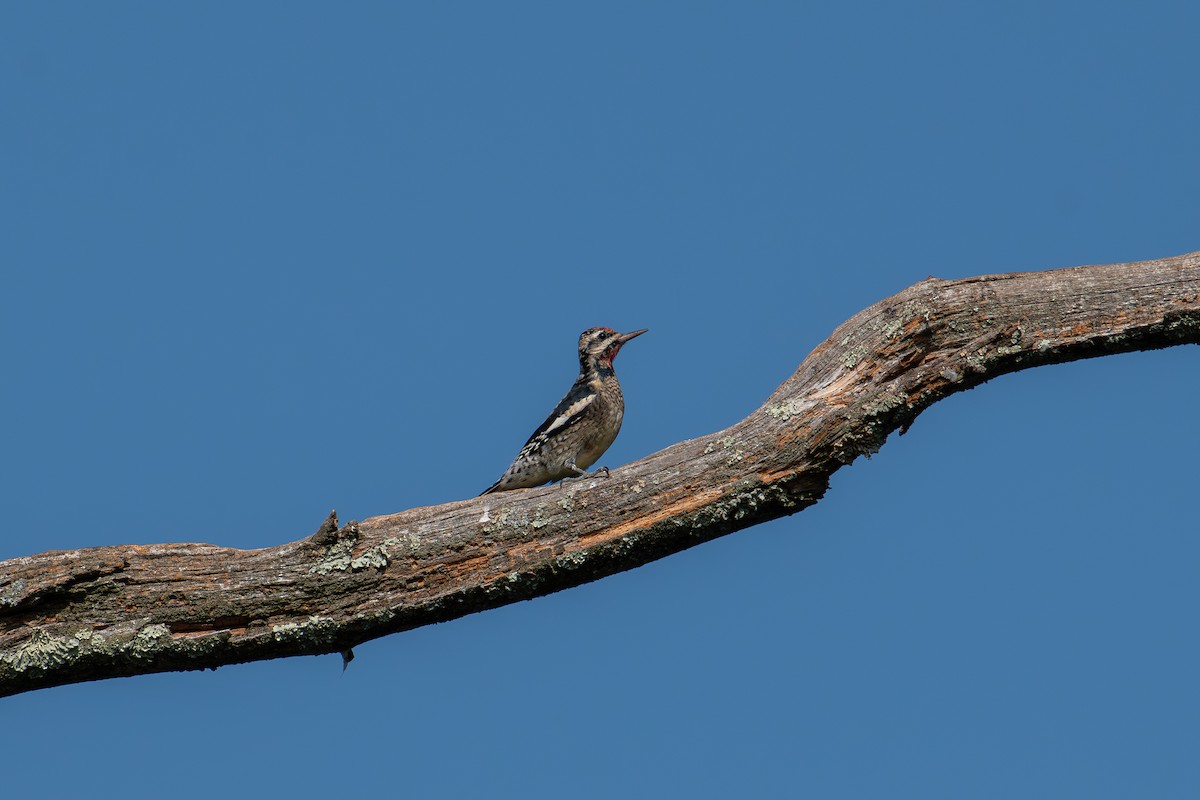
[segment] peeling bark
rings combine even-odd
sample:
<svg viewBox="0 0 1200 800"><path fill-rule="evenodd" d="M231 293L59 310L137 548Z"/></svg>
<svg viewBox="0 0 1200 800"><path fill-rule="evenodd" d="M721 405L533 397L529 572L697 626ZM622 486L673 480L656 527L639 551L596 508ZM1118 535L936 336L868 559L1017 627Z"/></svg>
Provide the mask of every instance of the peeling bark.
<svg viewBox="0 0 1200 800"><path fill-rule="evenodd" d="M369 639L546 594L640 565L730 532L802 510L822 498L834 470L880 448L891 431L903 431L931 403L1002 374L1041 365L1200 341L1200 258L1200 252L1162 260L977 277L951 281L929 278L855 315L813 351L759 409L726 430L680 443L613 471L610 477L496 494L339 525L334 513L307 539L251 552L196 543L106 547L51 552L0 562L0 695L102 678L201 668L286 656L342 652Z"/></svg>

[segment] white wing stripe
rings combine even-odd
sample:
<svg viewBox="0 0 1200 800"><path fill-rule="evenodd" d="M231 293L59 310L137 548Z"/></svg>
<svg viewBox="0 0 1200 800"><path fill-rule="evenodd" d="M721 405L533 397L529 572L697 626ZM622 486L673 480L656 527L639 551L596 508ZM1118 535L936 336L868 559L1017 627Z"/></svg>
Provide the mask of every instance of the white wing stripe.
<svg viewBox="0 0 1200 800"><path fill-rule="evenodd" d="M549 435L556 430L566 425L570 420L578 415L595 400L595 394L589 394L571 405L550 424L543 432L543 436Z"/></svg>

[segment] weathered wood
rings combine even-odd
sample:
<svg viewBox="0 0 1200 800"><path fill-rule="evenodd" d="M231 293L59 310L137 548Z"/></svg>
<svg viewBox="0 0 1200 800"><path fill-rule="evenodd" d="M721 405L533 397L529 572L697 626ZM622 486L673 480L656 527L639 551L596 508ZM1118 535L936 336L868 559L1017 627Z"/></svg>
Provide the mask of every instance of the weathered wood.
<svg viewBox="0 0 1200 800"><path fill-rule="evenodd" d="M929 404L1003 373L1094 356L1200 342L1200 252L1162 260L949 280L927 279L855 315L812 352L760 408L727 430L680 443L598 478L426 507L339 526L334 514L308 539L249 552L200 544L107 547L51 552L0 562L0 695L93 679L216 666L293 655L343 652L362 641L557 591L633 567L738 529L799 511L821 499L834 470L880 447L891 431L905 428Z"/></svg>

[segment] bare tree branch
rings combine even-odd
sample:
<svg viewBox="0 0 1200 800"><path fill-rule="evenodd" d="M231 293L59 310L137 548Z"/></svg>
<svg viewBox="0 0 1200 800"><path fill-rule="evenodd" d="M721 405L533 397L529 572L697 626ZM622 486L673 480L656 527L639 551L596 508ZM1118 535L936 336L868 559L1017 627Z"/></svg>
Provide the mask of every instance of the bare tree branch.
<svg viewBox="0 0 1200 800"><path fill-rule="evenodd" d="M358 642L557 591L637 566L727 533L801 510L821 499L834 470L880 447L891 431L906 428L930 403L1001 374L1031 367L1115 353L1200 342L1200 252L1161 260L950 280L927 279L855 315L812 352L758 410L726 430L671 446L602 478L492 495L339 525L334 514L308 539L249 552L201 544L103 547L46 553L0 562L0 695L101 678L200 668L293 655L345 652Z"/></svg>

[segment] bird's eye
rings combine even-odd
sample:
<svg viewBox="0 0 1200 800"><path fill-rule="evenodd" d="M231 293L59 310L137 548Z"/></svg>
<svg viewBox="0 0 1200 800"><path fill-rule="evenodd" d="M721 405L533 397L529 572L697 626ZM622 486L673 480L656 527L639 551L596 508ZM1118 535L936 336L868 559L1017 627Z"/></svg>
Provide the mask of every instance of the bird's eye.
<svg viewBox="0 0 1200 800"><path fill-rule="evenodd" d="M611 333L607 331L601 331L598 338L602 339L606 339L610 337Z"/></svg>

